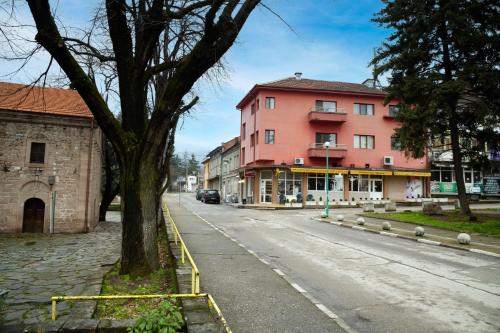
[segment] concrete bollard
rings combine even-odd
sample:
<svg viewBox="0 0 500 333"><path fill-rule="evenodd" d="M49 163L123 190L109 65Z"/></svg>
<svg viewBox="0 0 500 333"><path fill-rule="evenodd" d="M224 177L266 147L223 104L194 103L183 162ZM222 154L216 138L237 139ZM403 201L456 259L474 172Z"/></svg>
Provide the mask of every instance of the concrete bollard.
<svg viewBox="0 0 500 333"><path fill-rule="evenodd" d="M326 218L327 216L326 212L322 212L321 217L322 218Z"/></svg>
<svg viewBox="0 0 500 333"><path fill-rule="evenodd" d="M387 222L383 222L382 227L383 230L387 230L387 231L391 230L391 225L390 223L386 221Z"/></svg>
<svg viewBox="0 0 500 333"><path fill-rule="evenodd" d="M367 202L369 203L364 203L363 206L363 212L374 212L374 203L372 202Z"/></svg>
<svg viewBox="0 0 500 333"><path fill-rule="evenodd" d="M424 228L420 226L417 226L415 229L415 236L424 236L425 232Z"/></svg>
<svg viewBox="0 0 500 333"><path fill-rule="evenodd" d="M340 214L338 216L337 214L336 220L340 222L344 220L344 216Z"/></svg>
<svg viewBox="0 0 500 333"><path fill-rule="evenodd" d="M466 245L470 244L471 240L471 236L469 234L465 233L460 233L457 237L457 239L458 243Z"/></svg>
<svg viewBox="0 0 500 333"><path fill-rule="evenodd" d="M356 219L357 224L360 225L364 225L365 223L365 219L362 217L360 217Z"/></svg>
<svg viewBox="0 0 500 333"><path fill-rule="evenodd" d="M396 203L392 201L390 201L385 204L385 211L388 212L396 211Z"/></svg>

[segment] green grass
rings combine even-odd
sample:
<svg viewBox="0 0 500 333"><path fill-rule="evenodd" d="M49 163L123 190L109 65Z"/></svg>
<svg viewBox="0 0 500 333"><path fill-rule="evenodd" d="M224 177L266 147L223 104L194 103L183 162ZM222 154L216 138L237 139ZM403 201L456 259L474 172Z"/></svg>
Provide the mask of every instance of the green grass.
<svg viewBox="0 0 500 333"><path fill-rule="evenodd" d="M177 289L175 275L175 270L169 260L167 249L168 244L164 230L161 230L158 241L159 245L159 254L162 267L156 271L144 276L131 277L129 274L120 275L120 264L116 263L110 272L105 275L101 291L101 295L148 294L160 294L175 293ZM136 318L157 307L162 301L161 299L129 300L104 300L97 303L96 311L94 317L100 319L125 319Z"/></svg>
<svg viewBox="0 0 500 333"><path fill-rule="evenodd" d="M407 212L385 213L365 213L362 215L369 217L380 218L426 226L430 226L447 230L459 232L475 233L492 236L500 237L500 216L496 216L488 214L477 213L478 222L472 222L468 221L468 217L463 215L458 211L444 211L442 216L428 216L420 212Z"/></svg>
<svg viewBox="0 0 500 333"><path fill-rule="evenodd" d="M121 205L118 203L111 203L108 208L108 211L120 211L121 209Z"/></svg>

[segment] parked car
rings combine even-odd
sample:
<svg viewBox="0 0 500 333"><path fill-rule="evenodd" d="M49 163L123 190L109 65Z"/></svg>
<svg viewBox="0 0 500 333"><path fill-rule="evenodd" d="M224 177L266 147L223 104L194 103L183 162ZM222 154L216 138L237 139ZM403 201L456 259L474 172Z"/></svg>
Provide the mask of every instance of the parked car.
<svg viewBox="0 0 500 333"><path fill-rule="evenodd" d="M205 203L211 203L209 202L220 204L220 195L218 191L219 190L206 190L203 194L201 201Z"/></svg>
<svg viewBox="0 0 500 333"><path fill-rule="evenodd" d="M196 192L196 200L201 200L203 195L206 190L207 189L198 189Z"/></svg>

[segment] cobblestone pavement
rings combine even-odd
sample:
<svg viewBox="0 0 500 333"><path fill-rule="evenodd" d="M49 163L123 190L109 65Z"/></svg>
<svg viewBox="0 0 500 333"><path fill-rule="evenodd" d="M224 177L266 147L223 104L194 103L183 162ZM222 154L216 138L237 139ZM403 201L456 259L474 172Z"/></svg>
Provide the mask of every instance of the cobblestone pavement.
<svg viewBox="0 0 500 333"><path fill-rule="evenodd" d="M99 295L103 276L119 258L120 254L121 232L121 225L118 218L112 214L111 222L100 222L95 231L87 234L57 234L53 235L35 234L0 235L0 288L9 291L5 299L5 303L0 310L0 325L29 324L50 319L50 297L56 295ZM69 315L80 318L90 318L94 312L95 302L58 302L57 309L58 318L63 319Z"/></svg>

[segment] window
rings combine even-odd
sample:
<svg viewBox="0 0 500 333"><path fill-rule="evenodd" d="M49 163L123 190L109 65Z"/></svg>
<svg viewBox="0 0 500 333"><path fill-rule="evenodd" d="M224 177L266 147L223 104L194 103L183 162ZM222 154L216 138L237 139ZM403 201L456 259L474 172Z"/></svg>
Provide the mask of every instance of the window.
<svg viewBox="0 0 500 333"><path fill-rule="evenodd" d="M275 97L266 97L265 101L265 105L266 109L275 109Z"/></svg>
<svg viewBox="0 0 500 333"><path fill-rule="evenodd" d="M367 149L374 149L374 136L368 135L354 135L354 148Z"/></svg>
<svg viewBox="0 0 500 333"><path fill-rule="evenodd" d="M251 114L254 114L256 109L256 105L257 104L253 103L251 105Z"/></svg>
<svg viewBox="0 0 500 333"><path fill-rule="evenodd" d="M258 98L256 101L256 110L259 110L260 108L260 101Z"/></svg>
<svg viewBox="0 0 500 333"><path fill-rule="evenodd" d="M326 142L330 142L331 145L335 145L336 143L336 133L316 133L316 143L318 144L322 144Z"/></svg>
<svg viewBox="0 0 500 333"><path fill-rule="evenodd" d="M259 131L256 131L255 138L255 144L258 144L259 142Z"/></svg>
<svg viewBox="0 0 500 333"><path fill-rule="evenodd" d="M293 173L289 171L280 172L278 183L278 195L292 195L296 196L298 194L302 192L302 174L298 173Z"/></svg>
<svg viewBox="0 0 500 333"><path fill-rule="evenodd" d="M245 165L245 148L243 147L241 151L241 165Z"/></svg>
<svg viewBox="0 0 500 333"><path fill-rule="evenodd" d="M336 101L328 101L316 100L315 105L315 107L316 111L321 112L336 112Z"/></svg>
<svg viewBox="0 0 500 333"><path fill-rule="evenodd" d="M243 123L242 128L242 139L244 140L246 137L246 123Z"/></svg>
<svg viewBox="0 0 500 333"><path fill-rule="evenodd" d="M275 131L273 130L265 130L265 144L274 144L275 142Z"/></svg>
<svg viewBox="0 0 500 333"><path fill-rule="evenodd" d="M251 134L250 139L250 145L252 148L255 144L255 138L254 134Z"/></svg>
<svg viewBox="0 0 500 333"><path fill-rule="evenodd" d="M438 181L439 183L440 179L440 171L438 170L431 170L431 181Z"/></svg>
<svg viewBox="0 0 500 333"><path fill-rule="evenodd" d="M354 114L362 115L366 115L373 116L374 114L374 105L372 104L367 104L355 103L354 106Z"/></svg>
<svg viewBox="0 0 500 333"><path fill-rule="evenodd" d="M450 169L446 170L441 170L441 181L444 182L452 182L452 170Z"/></svg>
<svg viewBox="0 0 500 333"><path fill-rule="evenodd" d="M391 140L391 150L401 150L401 144L394 135L393 137L392 135Z"/></svg>
<svg viewBox="0 0 500 333"><path fill-rule="evenodd" d="M45 143L32 142L31 144L30 157L30 163L38 163L42 164L44 163L45 153Z"/></svg>
<svg viewBox="0 0 500 333"><path fill-rule="evenodd" d="M396 105L389 105L389 116L393 117L397 116L396 115L399 111L399 107Z"/></svg>
<svg viewBox="0 0 500 333"><path fill-rule="evenodd" d="M368 192L369 190L369 177L365 175L351 175L349 179L349 191L356 192Z"/></svg>

